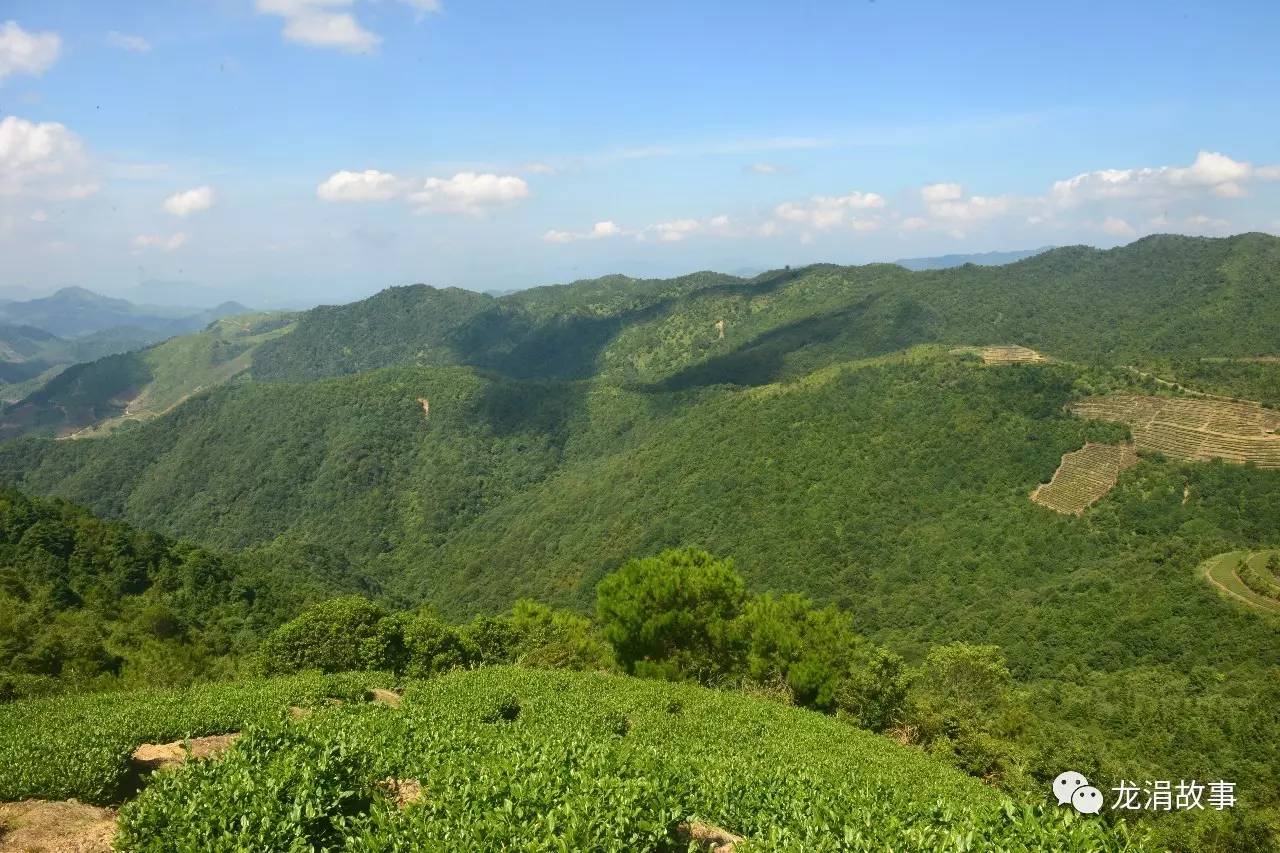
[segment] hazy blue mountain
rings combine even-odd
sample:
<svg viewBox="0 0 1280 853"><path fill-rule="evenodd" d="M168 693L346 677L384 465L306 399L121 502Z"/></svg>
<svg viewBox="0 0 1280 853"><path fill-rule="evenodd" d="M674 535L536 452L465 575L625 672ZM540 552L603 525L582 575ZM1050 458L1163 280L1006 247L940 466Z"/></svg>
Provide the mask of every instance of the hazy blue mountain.
<svg viewBox="0 0 1280 853"><path fill-rule="evenodd" d="M164 337L198 329L220 317L249 311L237 303L225 303L213 309L199 309L137 305L127 300L101 295L80 287L67 287L49 296L0 305L0 320L35 327L64 338L75 338L120 326L139 327L146 330L153 336Z"/></svg>
<svg viewBox="0 0 1280 853"><path fill-rule="evenodd" d="M174 336L199 331L220 318L249 313L248 309L236 302L227 302L210 309L179 308L138 305L127 300L100 295L80 287L68 287L46 297L0 303L0 399L8 401L19 399L35 390L68 366L142 348Z"/></svg>
<svg viewBox="0 0 1280 853"><path fill-rule="evenodd" d="M969 263L985 266L1000 266L1028 258L1050 250L1051 245L1039 248L1027 250L1001 251L967 254L953 254L934 257L900 259L892 262L913 271L943 269L962 266Z"/></svg>

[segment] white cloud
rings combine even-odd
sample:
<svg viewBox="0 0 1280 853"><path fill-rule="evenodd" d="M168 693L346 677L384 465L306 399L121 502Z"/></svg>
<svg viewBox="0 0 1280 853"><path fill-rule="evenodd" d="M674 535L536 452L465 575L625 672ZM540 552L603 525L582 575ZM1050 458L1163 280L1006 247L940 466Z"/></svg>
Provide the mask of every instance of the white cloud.
<svg viewBox="0 0 1280 853"><path fill-rule="evenodd" d="M323 200L331 202L364 202L389 200L397 196L403 189L403 182L393 174L371 169L360 172L342 170L334 173L317 187L316 195Z"/></svg>
<svg viewBox="0 0 1280 853"><path fill-rule="evenodd" d="M0 123L0 197L25 196L52 199L83 198L97 191L99 185L90 172L89 158L79 137L62 124L52 122L34 123L15 116L6 116Z"/></svg>
<svg viewBox="0 0 1280 853"><path fill-rule="evenodd" d="M207 185L176 193L166 198L163 204L164 210L173 215L184 218L192 214L210 209L216 200L214 190Z"/></svg>
<svg viewBox="0 0 1280 853"><path fill-rule="evenodd" d="M957 201L963 198L964 194L963 186L959 183L945 182L926 185L920 191L923 201L927 204L934 204Z"/></svg>
<svg viewBox="0 0 1280 853"><path fill-rule="evenodd" d="M844 196L814 196L806 202L785 202L775 207L775 216L780 220L822 230L849 224L850 215L854 211L878 209L885 206L884 197L872 192L866 193L854 191Z"/></svg>
<svg viewBox="0 0 1280 853"><path fill-rule="evenodd" d="M273 15L282 18L285 23L283 34L286 40L314 47L338 49L353 53L369 53L375 51L382 40L378 35L366 29L349 10L355 5L356 0L256 0L256 8L259 14ZM402 4L416 10L420 18L428 13L440 12L443 8L439 0L399 0Z"/></svg>
<svg viewBox="0 0 1280 853"><path fill-rule="evenodd" d="M1213 217L1203 214L1197 214L1189 217L1185 220L1185 226L1190 230L1202 233L1227 233L1232 227L1230 221L1219 217Z"/></svg>
<svg viewBox="0 0 1280 853"><path fill-rule="evenodd" d="M1100 229L1111 236L1125 237L1136 235L1136 229L1125 220L1118 217L1108 217L1100 224Z"/></svg>
<svg viewBox="0 0 1280 853"><path fill-rule="evenodd" d="M373 51L381 41L378 36L362 27L352 14L341 10L353 5L355 0L257 0L256 8L259 13L273 15L284 18L284 39L313 47L334 48L354 53L367 53Z"/></svg>
<svg viewBox="0 0 1280 853"><path fill-rule="evenodd" d="M963 185L956 182L944 182L926 185L919 191L925 210L926 217L910 217L899 226L906 230L917 230L933 226L946 228L954 233L962 233L972 223L1001 216L1011 212L1018 204L1018 200L1009 196L966 196Z"/></svg>
<svg viewBox="0 0 1280 853"><path fill-rule="evenodd" d="M182 232L177 232L169 236L155 235L139 235L133 239L134 249L138 251L154 248L169 252L173 251L183 246L187 241L187 235Z"/></svg>
<svg viewBox="0 0 1280 853"><path fill-rule="evenodd" d="M683 218L653 224L635 231L627 231L610 220L598 222L588 231L578 232L552 229L546 232L542 238L545 242L562 243L626 236L633 236L640 241L655 241L669 243L679 242L693 235L729 235L735 233L733 223L729 216L721 214L702 220L691 218Z"/></svg>
<svg viewBox="0 0 1280 853"><path fill-rule="evenodd" d="M56 63L61 51L61 40L58 34L52 31L32 33L24 30L14 20L8 20L0 29L0 83L11 74L41 75Z"/></svg>
<svg viewBox="0 0 1280 853"><path fill-rule="evenodd" d="M1085 202L1116 199L1164 199L1205 190L1220 197L1232 198L1245 195L1243 184L1251 180L1270 180L1280 177L1280 166L1264 166L1256 168L1250 163L1235 160L1223 154L1201 150L1190 166L1182 167L1165 166L1123 169L1108 169L1084 173L1053 183L1051 199L1064 207Z"/></svg>
<svg viewBox="0 0 1280 853"><path fill-rule="evenodd" d="M547 242L558 243L566 243L586 240L607 238L625 235L626 232L612 220L607 220L595 223L589 231L583 232L575 232L552 229L546 232L542 239Z"/></svg>
<svg viewBox="0 0 1280 853"><path fill-rule="evenodd" d="M953 227L961 227L969 223L993 218L1005 215L1013 211L1020 204L1019 200L1009 196L988 197L984 196L971 196L964 198L926 203L926 210L930 218L941 221Z"/></svg>
<svg viewBox="0 0 1280 853"><path fill-rule="evenodd" d="M36 210L29 215L29 219L32 221L42 223L48 221L48 214L43 210Z"/></svg>
<svg viewBox="0 0 1280 853"><path fill-rule="evenodd" d="M542 162L534 162L523 165L522 170L531 174L546 175L551 175L556 174L559 170L554 166L550 164Z"/></svg>
<svg viewBox="0 0 1280 853"><path fill-rule="evenodd" d="M413 205L419 213L435 211L478 214L488 209L511 204L532 196L528 184L518 176L460 172L449 178L430 177L424 180L403 179L393 174L372 169L358 172L345 170L333 173L316 188L319 199L330 202L376 202L400 198Z"/></svg>
<svg viewBox="0 0 1280 853"><path fill-rule="evenodd" d="M729 236L737 233L729 216L722 214L702 220L690 218L683 218L654 224L647 227L637 234L637 238L643 241L652 240L669 243L679 242L689 237L697 235Z"/></svg>
<svg viewBox="0 0 1280 853"><path fill-rule="evenodd" d="M488 208L508 205L527 198L531 195L528 184L520 177L470 172L460 172L451 178L445 179L432 177L423 182L420 189L408 195L408 200L418 206L418 212L439 211L451 211L477 214Z"/></svg>
<svg viewBox="0 0 1280 853"><path fill-rule="evenodd" d="M130 52L143 53L149 52L152 48L150 42L143 37L125 34L112 30L107 33L107 42L113 46Z"/></svg>
<svg viewBox="0 0 1280 853"><path fill-rule="evenodd" d="M776 174L782 171L782 167L775 164L764 162L757 162L746 167L746 170L751 173L761 175L767 175Z"/></svg>
<svg viewBox="0 0 1280 853"><path fill-rule="evenodd" d="M1224 198L1239 198L1248 195L1244 188L1234 181L1229 181L1212 186L1210 191L1216 196Z"/></svg>
<svg viewBox="0 0 1280 853"><path fill-rule="evenodd" d="M699 231L702 226L698 220L685 218L656 224L646 229L647 234L661 242L678 242Z"/></svg>

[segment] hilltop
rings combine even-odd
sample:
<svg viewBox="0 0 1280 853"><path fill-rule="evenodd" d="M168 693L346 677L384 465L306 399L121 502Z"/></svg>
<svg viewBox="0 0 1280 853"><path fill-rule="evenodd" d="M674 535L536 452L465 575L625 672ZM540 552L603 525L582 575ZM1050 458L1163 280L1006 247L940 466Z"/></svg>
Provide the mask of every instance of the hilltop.
<svg viewBox="0 0 1280 853"><path fill-rule="evenodd" d="M952 254L932 257L897 259L893 263L911 270L943 269L971 264L987 266L996 266L1016 262L1040 254L1053 248L1051 245L1036 249L1007 251L995 251L966 254Z"/></svg>
<svg viewBox="0 0 1280 853"><path fill-rule="evenodd" d="M254 376L271 380L315 379L399 364L438 365L463 364L525 378L586 379L682 386L722 383L755 384L793 377L833 361L879 355L930 341L958 346L1019 344L1066 359L1126 364L1172 358L1253 357L1274 355L1280 238L1247 234L1223 239L1155 236L1110 251L1065 246L1001 267L970 266L918 272L887 264L856 267L821 265L765 273L750 280L706 272L669 280L635 280L620 276L527 290L497 299L457 289L394 288L352 305L317 309L302 315L295 333L270 344L255 357Z"/></svg>

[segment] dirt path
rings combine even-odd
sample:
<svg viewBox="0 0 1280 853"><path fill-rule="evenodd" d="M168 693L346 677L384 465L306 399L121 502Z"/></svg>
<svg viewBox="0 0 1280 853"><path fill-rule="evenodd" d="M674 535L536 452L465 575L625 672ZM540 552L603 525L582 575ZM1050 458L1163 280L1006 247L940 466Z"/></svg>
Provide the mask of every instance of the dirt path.
<svg viewBox="0 0 1280 853"><path fill-rule="evenodd" d="M1149 379L1160 385L1176 390L1195 397L1225 402L1246 403L1259 406L1263 405L1256 401L1213 394L1189 388L1175 381L1162 378L1131 365L1125 365L1125 368L1143 378Z"/></svg>

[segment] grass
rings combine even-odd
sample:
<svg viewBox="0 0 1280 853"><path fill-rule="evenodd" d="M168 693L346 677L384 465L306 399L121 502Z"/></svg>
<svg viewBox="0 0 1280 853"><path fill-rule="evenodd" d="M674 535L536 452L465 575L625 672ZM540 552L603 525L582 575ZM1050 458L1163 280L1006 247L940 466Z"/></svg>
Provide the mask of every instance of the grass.
<svg viewBox="0 0 1280 853"><path fill-rule="evenodd" d="M1245 585L1236 573L1236 567L1242 558L1247 558L1250 564L1261 568L1270 552L1233 551L1213 557L1201 565L1201 573L1212 583L1232 598L1260 611L1280 614L1280 602L1258 594Z"/></svg>
<svg viewBox="0 0 1280 853"><path fill-rule="evenodd" d="M273 722L250 731L225 758L161 776L121 813L120 845L129 850L329 849L334 850L693 850L680 836L679 824L699 820L747 838L738 850L1114 850L1142 848L1143 838L1049 805L1017 803L920 753L831 718L742 695L616 676L494 667L409 685L402 709L368 705L323 708L304 720ZM422 797L404 806L383 792L410 781Z"/></svg>

